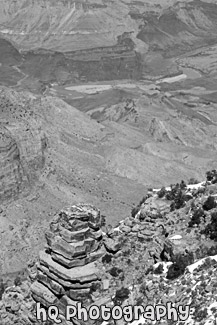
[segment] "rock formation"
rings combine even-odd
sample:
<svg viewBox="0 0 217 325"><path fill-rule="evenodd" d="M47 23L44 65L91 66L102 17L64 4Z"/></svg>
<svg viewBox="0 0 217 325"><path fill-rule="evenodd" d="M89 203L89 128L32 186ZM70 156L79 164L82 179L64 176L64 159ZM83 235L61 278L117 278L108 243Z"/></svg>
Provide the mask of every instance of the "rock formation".
<svg viewBox="0 0 217 325"><path fill-rule="evenodd" d="M47 248L39 253L39 262L37 265L37 276L31 287L33 298L37 301L41 302L45 307L55 303L64 314L64 309L67 304L75 305L79 302L87 306L93 302L91 294L101 287L101 283L100 270L95 262L106 252L102 240L102 232L100 228L101 219L99 210L90 205L85 204L82 204L62 210L54 219L50 225L50 229L46 234Z"/></svg>
<svg viewBox="0 0 217 325"><path fill-rule="evenodd" d="M4 127L0 127L0 180L1 178L0 187L0 192L1 200L16 196L22 189L24 182L28 180L25 179L24 172L21 164L20 163L19 154L20 156L19 150L15 141L12 137L9 131Z"/></svg>
<svg viewBox="0 0 217 325"><path fill-rule="evenodd" d="M31 130L35 138L34 140L29 129L23 131L23 126L17 125L15 129L12 125L0 125L0 192L1 202L17 198L20 193L27 188L31 186L34 181L37 177L37 173L43 166L43 147L42 138L37 129Z"/></svg>
<svg viewBox="0 0 217 325"><path fill-rule="evenodd" d="M171 281L183 275L187 266L204 257L208 254L214 255L216 251L216 245L210 238L215 235L214 226L216 220L208 218L209 212L205 212L207 224L201 223L201 228L199 232L192 226L195 221L195 212L201 206L208 211L216 209L215 199L207 199L209 191L208 186L212 186L212 191L216 190L212 184L204 183L195 186L191 185L187 186L183 183L159 190L152 190L143 198L138 209L134 211L132 217L125 218L117 227L108 229L106 233L102 233L100 227L101 223L99 210L91 206L83 204L62 210L50 224L50 230L46 233L47 247L44 251L40 252L37 268L37 274L33 271L35 279L31 287L33 298L47 307L55 303L64 314L66 304L75 305L79 302L89 307L93 302L100 304L105 301L110 304L118 304L123 306L134 305L142 299L143 302L153 301L158 286L147 284L146 289L143 288L148 279L154 282L154 274L164 274ZM164 291L158 294L159 303L165 300ZM207 241L200 241L204 233L208 233ZM167 265L168 270L164 272L164 264ZM102 291L106 289L106 296Z"/></svg>
<svg viewBox="0 0 217 325"><path fill-rule="evenodd" d="M44 152L46 145L46 138L44 132L41 130L39 121L34 120L33 116L34 116L31 106L31 95L28 97L21 95L17 92L11 91L4 87L0 88L0 114L1 114L0 129L0 202L17 198L18 194L22 193L25 189L30 188L38 177L44 165Z"/></svg>
<svg viewBox="0 0 217 325"><path fill-rule="evenodd" d="M150 190L133 212L131 217L126 218L115 228L105 227L107 233L101 231L102 220L99 210L89 204L81 204L64 209L55 216L46 235L47 243L46 249L40 252L38 263L29 262L29 273L32 284L30 290L29 282L20 282L16 280L15 286L5 289L4 284L0 282L0 292L2 300L0 304L0 324L14 324L15 319L19 319L19 324L42 324L36 321L34 313L35 302L39 302L45 307L56 305L59 309L63 325L70 324L63 318L66 305L71 305L75 306L80 302L88 308L92 305L121 306L126 306L174 303L177 307L189 305L193 308L193 312L188 318L197 325L202 321L213 320L216 316L216 294L215 275L217 255L216 237L217 192L216 179L217 171L213 170L207 174L207 181L199 184L187 185L183 182L160 190ZM124 325L129 323L122 318L117 324ZM145 325L148 321L141 318L138 322ZM178 320L177 325L183 324Z"/></svg>
<svg viewBox="0 0 217 325"><path fill-rule="evenodd" d="M29 325L33 324L39 325L39 324L34 317L34 306L33 301L31 296L30 285L29 281L25 281L19 284L6 288L1 301L0 302L0 323L3 325L10 324Z"/></svg>

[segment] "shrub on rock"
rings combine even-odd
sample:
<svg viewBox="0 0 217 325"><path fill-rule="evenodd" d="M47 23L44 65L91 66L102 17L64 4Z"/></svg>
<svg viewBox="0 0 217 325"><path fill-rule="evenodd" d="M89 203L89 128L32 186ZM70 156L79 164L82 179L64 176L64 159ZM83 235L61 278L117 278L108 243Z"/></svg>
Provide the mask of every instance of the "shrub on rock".
<svg viewBox="0 0 217 325"><path fill-rule="evenodd" d="M115 267L112 267L109 271L110 275L114 277L118 277L121 272L122 274L123 270L119 268L114 266Z"/></svg>
<svg viewBox="0 0 217 325"><path fill-rule="evenodd" d="M186 189L187 186L185 182L182 180L180 184L180 188L182 189Z"/></svg>
<svg viewBox="0 0 217 325"><path fill-rule="evenodd" d="M140 207L139 206L135 207L131 210L131 215L134 219L136 215L139 211L140 209Z"/></svg>
<svg viewBox="0 0 217 325"><path fill-rule="evenodd" d="M167 279L168 279L172 280L177 278L184 273L186 266L187 266L193 263L194 259L193 255L190 251L189 253L185 255L179 254L176 255L173 260L173 264L169 266L169 268L167 274Z"/></svg>
<svg viewBox="0 0 217 325"><path fill-rule="evenodd" d="M179 189L175 195L174 194L174 199L170 206L170 210L173 211L176 209L179 209L185 206L185 194L180 188L180 191Z"/></svg>
<svg viewBox="0 0 217 325"><path fill-rule="evenodd" d="M16 286L20 286L22 283L21 279L18 275L14 280L14 285Z"/></svg>
<svg viewBox="0 0 217 325"><path fill-rule="evenodd" d="M129 297L130 292L128 288L126 288L122 287L121 289L117 290L114 298L113 301L115 305L120 305L122 304L124 300L128 299Z"/></svg>
<svg viewBox="0 0 217 325"><path fill-rule="evenodd" d="M217 183L217 170L213 169L215 170L209 171L206 173L206 177L207 181L211 182L213 184Z"/></svg>
<svg viewBox="0 0 217 325"><path fill-rule="evenodd" d="M217 241L217 213L216 211L211 214L211 221L206 227L203 233L208 236L210 237L210 239Z"/></svg>
<svg viewBox="0 0 217 325"><path fill-rule="evenodd" d="M199 225L201 221L202 220L200 219L205 217L204 210L202 208L198 208L200 209L195 210L192 216L191 220L188 225L189 227L193 227L195 224L198 225Z"/></svg>
<svg viewBox="0 0 217 325"><path fill-rule="evenodd" d="M102 263L110 264L108 263L110 263L112 259L112 255L110 254L105 254L102 258Z"/></svg>
<svg viewBox="0 0 217 325"><path fill-rule="evenodd" d="M211 196L209 196L203 205L203 209L206 211L208 211L215 208L216 206L217 208L217 204L215 200L215 197Z"/></svg>
<svg viewBox="0 0 217 325"><path fill-rule="evenodd" d="M188 182L188 185L192 185L197 184L200 182L198 180L194 178L190 178Z"/></svg>
<svg viewBox="0 0 217 325"><path fill-rule="evenodd" d="M166 194L167 192L165 187L162 187L158 193L157 194L159 198L163 198Z"/></svg>

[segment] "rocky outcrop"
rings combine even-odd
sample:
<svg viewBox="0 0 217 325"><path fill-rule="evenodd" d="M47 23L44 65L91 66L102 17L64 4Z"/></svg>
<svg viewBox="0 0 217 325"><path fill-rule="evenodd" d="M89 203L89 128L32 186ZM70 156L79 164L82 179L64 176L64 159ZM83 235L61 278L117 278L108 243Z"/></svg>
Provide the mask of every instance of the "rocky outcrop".
<svg viewBox="0 0 217 325"><path fill-rule="evenodd" d="M44 166L43 145L43 137L38 130L33 128L29 125L29 129L23 129L23 125L19 124L15 127L9 124L6 128L3 124L0 128L0 192L1 202L7 200L16 199L21 192L30 187L37 178L38 171Z"/></svg>
<svg viewBox="0 0 217 325"><path fill-rule="evenodd" d="M10 91L6 88L2 87L0 90L0 112L1 116L0 127L0 200L1 202L12 199L16 199L25 189L30 188L37 178L38 178L40 170L43 168L45 159L44 156L44 152L46 145L46 138L40 127L40 122L37 123L32 117L33 115L28 99L16 92Z"/></svg>
<svg viewBox="0 0 217 325"><path fill-rule="evenodd" d="M16 323L22 325L29 325L33 324L39 325L39 324L34 317L34 302L31 296L30 285L29 281L23 281L25 282L6 288L4 293L0 302L0 321L1 325L15 324Z"/></svg>
<svg viewBox="0 0 217 325"><path fill-rule="evenodd" d="M118 3L115 7L112 2L76 0L70 1L45 1L41 0L36 3L32 0L28 4L24 1L18 2L9 2L3 1L0 5L0 18L4 26L1 27L0 32L5 36L20 44L26 48L43 48L59 50L60 49L65 52L77 49L89 48L112 45L116 44L116 38L124 32L132 32L136 26L134 21L127 15L129 11L127 4ZM35 12L33 20L32 13Z"/></svg>
<svg viewBox="0 0 217 325"><path fill-rule="evenodd" d="M25 177L24 172L22 166L20 162L20 153L16 142L13 138L10 133L3 125L0 129L0 177L1 181L0 182L0 192L1 200L7 199L15 196L20 192L27 181Z"/></svg>
<svg viewBox="0 0 217 325"><path fill-rule="evenodd" d="M178 130L172 130L170 126L167 122L159 120L160 119L155 118L154 117L150 123L149 130L149 131L152 137L157 141L170 142L174 142L178 144L182 144L186 145L186 144L181 134L179 134Z"/></svg>
<svg viewBox="0 0 217 325"><path fill-rule="evenodd" d="M216 24L215 15L210 13L216 12L216 3L209 3L202 1L193 1L185 2L184 1L175 3L166 10L162 11L160 15L155 13L144 12L143 17L143 26L140 26L140 31L137 36L140 39L144 42L149 44L150 48L154 51L163 51L167 57L180 54L184 52L189 48L195 48L199 47L199 44L209 44L214 42L213 33ZM134 16L134 19L141 21L141 16ZM201 21L206 21L206 25L202 25ZM175 27L171 29L171 24ZM187 38L189 42L185 42Z"/></svg>
<svg viewBox="0 0 217 325"><path fill-rule="evenodd" d="M12 1L9 4L4 1L0 5L0 18L5 27L0 28L0 34L14 42L20 48L28 50L20 54L14 46L8 42L0 40L0 48L2 48L2 52L8 54L8 47L10 51L8 56L8 60L4 60L5 65L20 58L22 62L17 72L23 71L19 78L23 78L22 74L28 76L39 79L42 83L51 83L56 82L61 83L72 82L123 79L139 79L142 75L142 62L141 58L134 50L137 41L133 42L130 35L138 28L135 23L128 14L128 5L118 4L114 8L113 3L105 3L100 1L88 3L85 1L46 1L46 5L43 1L36 2L31 0L27 5L24 0L19 4ZM128 35L126 43L121 36L126 34ZM34 12L34 20L31 13Z"/></svg>
<svg viewBox="0 0 217 325"><path fill-rule="evenodd" d="M45 83L51 83L56 82L62 84L81 81L83 82L96 81L126 79L141 79L142 64L140 55L134 51L134 42L129 38L124 42L109 47L98 47L90 49L64 53L53 51L44 50L42 51L38 50L27 52L23 57L23 62L20 67L22 71Z"/></svg>
<svg viewBox="0 0 217 325"><path fill-rule="evenodd" d="M80 302L88 308L93 304L111 306L118 305L123 307L128 306L152 304L165 304L171 301L178 306L182 304L196 307L191 316L194 320L207 319L214 314L207 315L205 311L200 312L197 297L209 308L214 307L216 289L214 284L217 254L216 237L216 203L217 186L213 178L217 172L207 173L207 181L199 184L187 185L183 182L158 190L150 190L140 203L136 214L121 221L116 228L106 227L101 218L99 210L89 204L78 204L62 210L54 217L46 234L47 246L39 255L38 263L29 262L29 276L32 282L31 289L32 299L29 295L30 291L28 283L24 284L17 283L13 288L3 289L2 301L0 305L0 318L4 324L12 324L16 316L21 324L37 324L34 314L34 301L39 302L45 307L55 305L59 308L64 325L68 324L64 318L66 305L76 306ZM193 284L197 285L199 291L190 290ZM125 325L130 322L121 319L119 324ZM140 324L147 324L147 320L141 319ZM106 232L102 232L101 227L102 223ZM199 209L200 213L194 214ZM209 299L204 298L209 294ZM199 276L195 274L196 269Z"/></svg>
<svg viewBox="0 0 217 325"><path fill-rule="evenodd" d="M64 313L64 307L68 304L76 305L79 301L84 305L88 305L93 302L92 295L93 291L101 288L101 278L100 269L97 265L97 260L105 254L105 250L102 239L101 222L100 212L94 207L85 203L62 210L58 215L56 215L50 225L50 229L46 234L47 248L39 253L39 261L37 265L37 276L31 287L33 298L47 307L55 303Z"/></svg>

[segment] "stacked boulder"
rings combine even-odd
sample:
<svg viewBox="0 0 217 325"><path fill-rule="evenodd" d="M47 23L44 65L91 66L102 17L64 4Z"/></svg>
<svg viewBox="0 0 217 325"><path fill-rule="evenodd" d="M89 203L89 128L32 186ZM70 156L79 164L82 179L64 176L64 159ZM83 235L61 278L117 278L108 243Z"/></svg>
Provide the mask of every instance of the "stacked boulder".
<svg viewBox="0 0 217 325"><path fill-rule="evenodd" d="M101 281L100 268L97 264L97 260L104 255L105 251L102 239L101 221L100 212L93 206L86 204L80 204L63 210L57 215L54 218L50 225L50 229L46 234L47 246L45 250L40 252L39 257L39 261L37 264L37 274L36 278L31 287L33 299L45 306L56 305L64 315L66 305L76 305L79 301L84 306L88 306L93 302L92 293L101 289Z"/></svg>

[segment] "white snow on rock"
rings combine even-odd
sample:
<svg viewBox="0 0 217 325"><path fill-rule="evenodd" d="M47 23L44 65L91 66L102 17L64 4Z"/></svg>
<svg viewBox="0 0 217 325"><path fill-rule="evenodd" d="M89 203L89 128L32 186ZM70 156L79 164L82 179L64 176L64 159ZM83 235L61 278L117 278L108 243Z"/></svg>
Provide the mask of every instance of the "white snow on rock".
<svg viewBox="0 0 217 325"><path fill-rule="evenodd" d="M196 262L186 267L187 270L191 273L193 273L194 270L198 268L196 267L202 266L200 265L204 265L203 264L207 258L209 258L213 260L217 261L217 255L213 255L215 256L209 256L199 260Z"/></svg>
<svg viewBox="0 0 217 325"><path fill-rule="evenodd" d="M200 188L205 186L206 182L204 181L196 184L187 185L186 189L189 190L199 189ZM169 187L165 187L166 192L167 191L170 191L171 189L170 185ZM154 192L158 192L162 189L155 189L151 190Z"/></svg>
<svg viewBox="0 0 217 325"><path fill-rule="evenodd" d="M182 236L180 235L175 235L169 238L171 240L178 240L182 239Z"/></svg>
<svg viewBox="0 0 217 325"><path fill-rule="evenodd" d="M113 229L113 230L121 233L123 232L121 231L119 226L118 226Z"/></svg>
<svg viewBox="0 0 217 325"><path fill-rule="evenodd" d="M155 264L154 264L153 268L154 267L155 270L159 265L162 265L163 267L163 272L161 273L166 274L168 271L169 266L173 264L172 262L159 262Z"/></svg>
<svg viewBox="0 0 217 325"><path fill-rule="evenodd" d="M198 189L202 187L204 187L206 182L200 182L202 183L195 184L187 185L187 189Z"/></svg>
<svg viewBox="0 0 217 325"><path fill-rule="evenodd" d="M152 189L153 192L158 192L162 189ZM170 191L171 189L171 187L165 187L166 192L167 191Z"/></svg>

